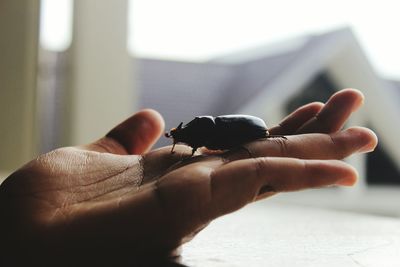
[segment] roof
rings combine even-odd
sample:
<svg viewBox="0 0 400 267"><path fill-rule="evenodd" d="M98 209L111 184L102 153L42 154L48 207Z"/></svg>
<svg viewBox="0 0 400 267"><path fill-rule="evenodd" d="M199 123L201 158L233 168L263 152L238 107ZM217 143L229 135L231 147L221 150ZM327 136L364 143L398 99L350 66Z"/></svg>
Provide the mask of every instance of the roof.
<svg viewBox="0 0 400 267"><path fill-rule="evenodd" d="M199 115L218 115L235 113L243 103L249 102L253 96L263 90L265 85L282 71L298 55L307 39L303 37L284 42L284 44L275 44L275 47L267 47L254 48L241 52L213 59L207 62L198 63L146 58L140 58L136 60L137 70L137 83L140 93L139 102L140 108L153 108L163 114L167 128L175 127L181 121L187 122ZM161 140L156 144L159 146L168 144L170 140Z"/></svg>
<svg viewBox="0 0 400 267"><path fill-rule="evenodd" d="M139 104L141 108L152 108L158 110L163 116L165 120L167 128L176 127L181 121L188 122L198 115L217 115L221 100L220 97L224 94L225 88L229 88L229 83L233 78L234 74L232 69L220 64L207 64L149 59L137 59L138 68L137 73L138 77L139 99ZM171 142L163 138L157 145L165 145Z"/></svg>
<svg viewBox="0 0 400 267"><path fill-rule="evenodd" d="M400 167L400 150L396 140L400 134L400 128L393 121L397 122L400 115L399 95L400 91L399 82L387 82L378 77L351 30L347 27L327 33L303 37L297 40L286 41L289 45L276 45L287 49L276 49L261 47L226 55L203 63L196 63L146 59L139 59L139 86L141 90L140 107L151 107L160 111L165 118L167 128L174 127L181 121L188 122L196 115L217 115L233 113L249 114L261 117L274 124L285 115L282 108L285 102L297 93L322 72L327 73L339 88L349 87L361 89L366 97L365 107L359 112L357 124L372 125L377 131L381 142L390 155ZM161 145L168 144L166 140L157 144Z"/></svg>

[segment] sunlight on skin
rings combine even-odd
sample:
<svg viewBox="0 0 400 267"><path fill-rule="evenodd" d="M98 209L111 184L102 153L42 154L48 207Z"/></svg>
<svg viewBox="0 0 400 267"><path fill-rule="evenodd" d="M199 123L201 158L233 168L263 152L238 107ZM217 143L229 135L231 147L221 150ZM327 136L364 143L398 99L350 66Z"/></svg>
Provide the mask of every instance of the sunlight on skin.
<svg viewBox="0 0 400 267"><path fill-rule="evenodd" d="M372 151L377 145L377 136L367 128L355 127L341 130L346 120L359 104L363 97L360 91L349 89L336 93L326 104L312 103L299 109L270 131L288 137L280 141L276 138L253 141L243 145L246 149L232 150L224 154L191 156L191 147L177 144L175 153L171 154L171 145L146 153L163 132L164 124L160 113L149 109L140 111L112 129L106 136L93 143L76 147L61 148L42 155L28 163L10 175L0 188L0 237L0 250L6 252L0 260L14 264L18 261L48 265L62 259L62 264L69 266L78 261L83 265L96 265L100 264L126 265L153 259L162 259L176 253L178 248L193 237L214 219L239 209L254 201L268 197L280 192L288 192L336 185L341 186L353 186L357 179L357 172L353 167L340 160L352 154Z"/></svg>

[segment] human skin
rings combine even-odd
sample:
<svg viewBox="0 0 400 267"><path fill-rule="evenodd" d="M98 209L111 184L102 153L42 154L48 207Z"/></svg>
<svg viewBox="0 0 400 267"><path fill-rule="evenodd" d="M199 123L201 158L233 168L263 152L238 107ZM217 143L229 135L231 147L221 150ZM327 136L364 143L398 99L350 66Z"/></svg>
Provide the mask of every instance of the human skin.
<svg viewBox="0 0 400 267"><path fill-rule="evenodd" d="M352 113L362 105L363 97L359 90L345 89L335 94L325 103L310 103L293 112L278 125L268 130L274 135L285 135L288 139L278 138L257 140L244 145L245 149L239 148L220 154L198 154L190 158L191 148L179 144L172 155L170 146L150 151L151 147L164 131L164 123L160 114L152 110L140 111L113 129L104 137L90 144L80 146L61 148L40 156L25 165L8 177L0 187L0 247L3 254L0 263L40 265L133 265L173 255L182 244L188 241L214 219L237 210L254 201L269 197L277 193L329 186L351 186L356 182L357 174L354 168L340 160L354 153L364 153L372 151L377 145L377 136L367 128L357 127L341 130L344 124Z"/></svg>

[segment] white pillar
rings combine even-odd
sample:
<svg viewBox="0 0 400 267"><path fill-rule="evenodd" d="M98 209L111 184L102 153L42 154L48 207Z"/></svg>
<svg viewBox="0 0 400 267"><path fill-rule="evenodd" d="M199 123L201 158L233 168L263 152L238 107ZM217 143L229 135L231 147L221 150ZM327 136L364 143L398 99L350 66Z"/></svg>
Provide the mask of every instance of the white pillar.
<svg viewBox="0 0 400 267"><path fill-rule="evenodd" d="M0 5L0 176L18 168L20 165L34 157L37 151L37 136L36 93L37 58L38 48L39 14L39 0L25 1L1 0Z"/></svg>
<svg viewBox="0 0 400 267"><path fill-rule="evenodd" d="M127 46L128 0L118 0L114 1L104 0L80 0L74 2L73 37L70 53L71 78L70 82L71 88L69 113L68 118L70 126L69 143L74 144L87 143L104 135L115 125L126 118L133 112L135 100L134 89L132 85L132 60L128 53Z"/></svg>

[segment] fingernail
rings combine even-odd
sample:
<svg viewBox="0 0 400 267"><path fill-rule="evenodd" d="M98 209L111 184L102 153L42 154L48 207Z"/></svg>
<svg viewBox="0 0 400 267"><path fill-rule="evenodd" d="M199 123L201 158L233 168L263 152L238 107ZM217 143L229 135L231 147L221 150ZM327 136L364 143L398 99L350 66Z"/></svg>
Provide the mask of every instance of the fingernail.
<svg viewBox="0 0 400 267"><path fill-rule="evenodd" d="M378 139L375 133L371 130L367 128L357 126L348 129L341 133L344 135L338 135L343 137L344 138L349 138L347 142L351 142L354 146L355 152L360 153L368 153L374 151L375 147L377 146L378 140Z"/></svg>
<svg viewBox="0 0 400 267"><path fill-rule="evenodd" d="M373 152L375 150L375 146L371 146L371 144L368 144L364 146L357 151L360 153L366 153Z"/></svg>
<svg viewBox="0 0 400 267"><path fill-rule="evenodd" d="M355 184L356 180L351 179L347 178L343 179L342 179L336 182L336 185L343 186L353 186Z"/></svg>
<svg viewBox="0 0 400 267"><path fill-rule="evenodd" d="M368 129L363 129L366 131L368 131L368 135L365 136L368 136L367 141L368 139L367 143L358 150L359 153L368 153L374 151L377 146L378 142L378 138L377 136L372 130Z"/></svg>
<svg viewBox="0 0 400 267"><path fill-rule="evenodd" d="M357 90L360 96L357 100L358 100L356 104L354 106L352 112L353 110L353 112L357 110L362 106L364 105L365 98L361 91L360 91L356 89L355 88L356 92Z"/></svg>
<svg viewBox="0 0 400 267"><path fill-rule="evenodd" d="M357 182L358 178L358 174L355 168L353 167L352 166L353 172L354 173L348 175L344 175L346 176L340 179L336 182L336 185L345 186L352 186Z"/></svg>

